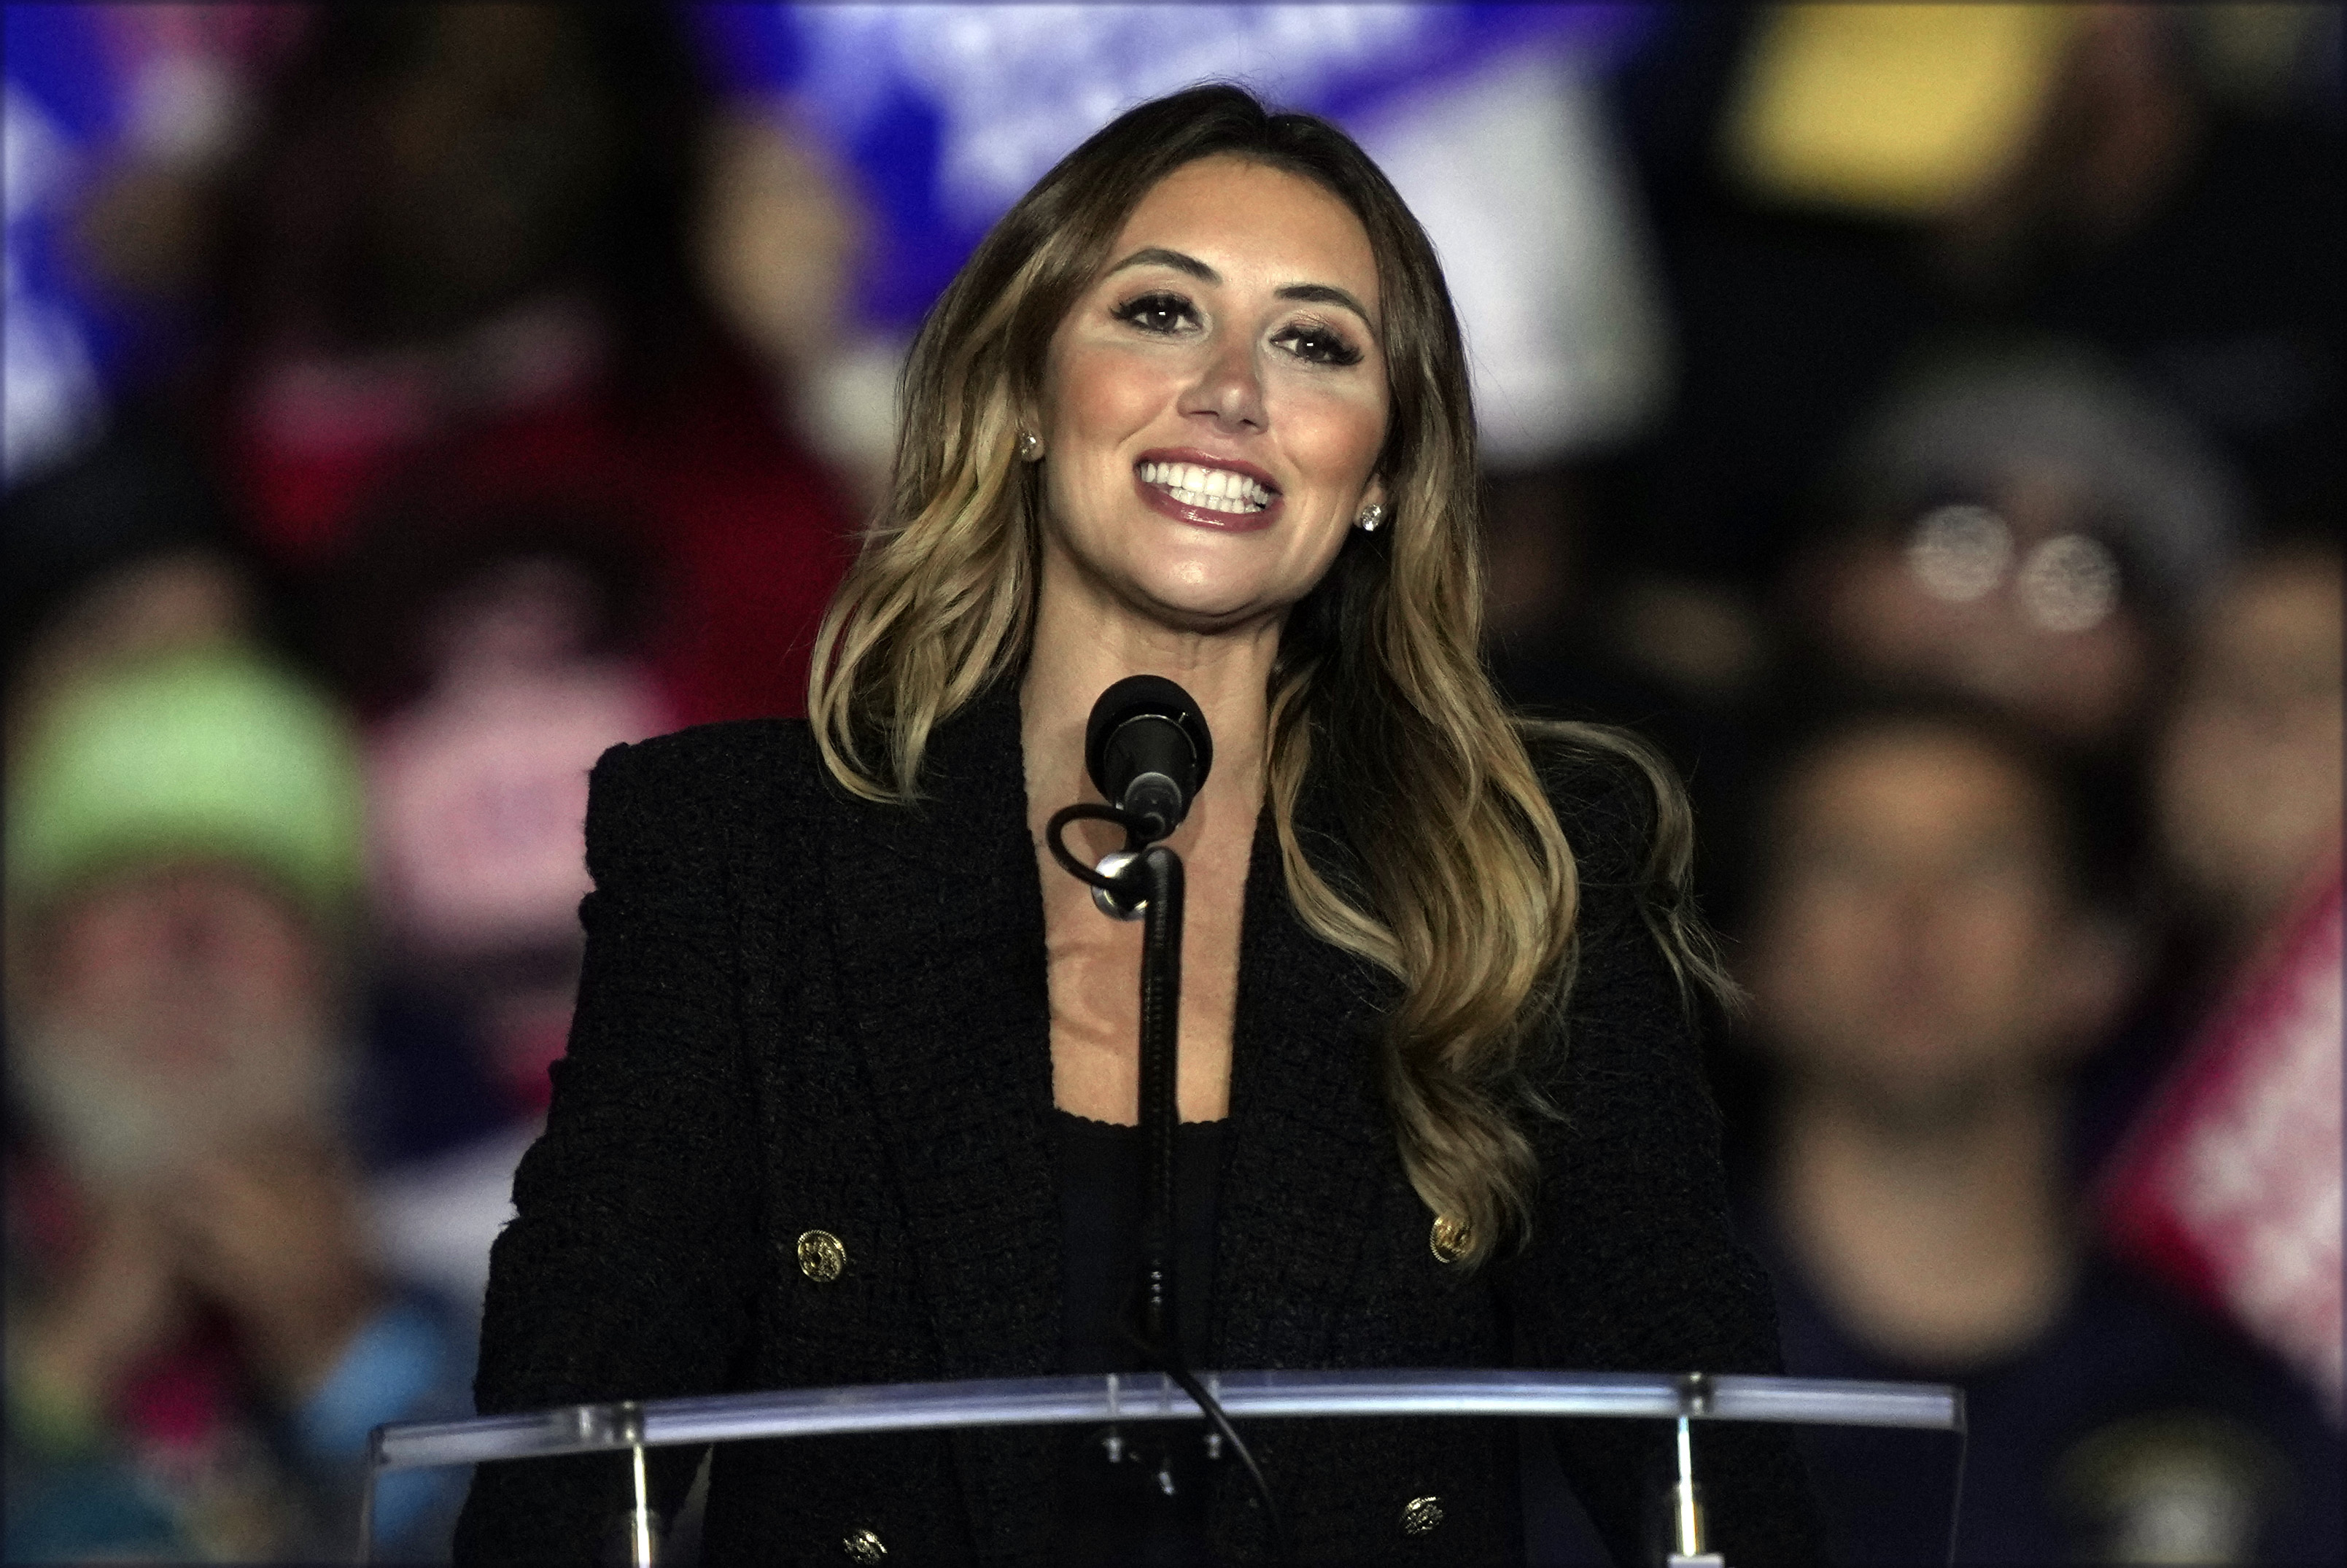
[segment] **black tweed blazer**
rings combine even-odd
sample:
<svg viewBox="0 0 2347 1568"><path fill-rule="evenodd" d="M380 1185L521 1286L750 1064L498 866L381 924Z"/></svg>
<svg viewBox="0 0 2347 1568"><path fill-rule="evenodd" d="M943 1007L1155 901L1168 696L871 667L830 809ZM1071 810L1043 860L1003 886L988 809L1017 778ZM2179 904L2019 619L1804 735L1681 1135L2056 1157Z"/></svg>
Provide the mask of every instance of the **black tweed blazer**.
<svg viewBox="0 0 2347 1568"><path fill-rule="evenodd" d="M1058 1369L1061 1235L1054 1177L1043 919L1014 696L998 692L938 729L930 804L917 810L857 802L827 780L803 723L713 725L609 752L594 771L588 825L587 958L568 1058L557 1065L549 1124L516 1176L517 1217L495 1244L476 1395L485 1414L570 1402L782 1387L1046 1374ZM1372 1040L1391 981L1307 933L1291 910L1266 814L1246 885L1209 1364L1228 1368L1494 1366L1769 1372L1778 1361L1768 1283L1728 1235L1716 1123L1688 1025L1636 905L1649 811L1627 768L1594 760L1563 766L1556 792L1584 886L1579 977L1552 1082L1563 1118L1538 1132L1544 1171L1537 1235L1522 1255L1467 1276L1430 1255L1430 1214L1404 1177L1372 1071ZM898 1563L1045 1560L1056 1511L1055 1434L1011 1430L723 1447L712 1468L703 1549L711 1563L845 1563L847 1538L869 1531ZM1316 1563L1520 1563L1515 1433L1505 1421L1259 1422L1249 1435L1302 1557ZM629 1494L621 1466L602 1458L483 1467L457 1532L460 1562L593 1562ZM1716 1541L1737 1568L1818 1561L1810 1508L1790 1449L1750 1430L1707 1432L1702 1455ZM1564 1471L1621 1562L1647 1559L1662 1424L1559 1424ZM1218 1555L1263 1562L1269 1540L1242 1477L1225 1474L1210 1516ZM798 1266L796 1238L819 1228L845 1243L845 1269L821 1283ZM671 1518L698 1454L655 1451L655 1504ZM1441 1522L1416 1535L1401 1528L1407 1501L1438 1497Z"/></svg>

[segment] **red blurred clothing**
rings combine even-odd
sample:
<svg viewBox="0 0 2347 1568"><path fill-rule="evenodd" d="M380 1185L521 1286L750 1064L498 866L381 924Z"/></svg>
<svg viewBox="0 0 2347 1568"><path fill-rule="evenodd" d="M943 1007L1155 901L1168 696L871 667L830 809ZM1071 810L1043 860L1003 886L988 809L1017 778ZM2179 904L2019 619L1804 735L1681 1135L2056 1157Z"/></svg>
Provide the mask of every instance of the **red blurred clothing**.
<svg viewBox="0 0 2347 1568"><path fill-rule="evenodd" d="M739 359L712 355L671 391L630 395L604 369L591 336L555 315L521 323L537 334L528 345L497 344L487 388L466 384L484 355L384 355L370 363L326 362L268 372L233 410L226 442L229 478L262 548L300 575L325 568L381 495L422 476L436 495L544 507L568 502L633 518L647 553L664 571L643 651L679 723L804 713L810 645L825 604L853 556L855 516L845 486L788 431L773 390Z"/></svg>

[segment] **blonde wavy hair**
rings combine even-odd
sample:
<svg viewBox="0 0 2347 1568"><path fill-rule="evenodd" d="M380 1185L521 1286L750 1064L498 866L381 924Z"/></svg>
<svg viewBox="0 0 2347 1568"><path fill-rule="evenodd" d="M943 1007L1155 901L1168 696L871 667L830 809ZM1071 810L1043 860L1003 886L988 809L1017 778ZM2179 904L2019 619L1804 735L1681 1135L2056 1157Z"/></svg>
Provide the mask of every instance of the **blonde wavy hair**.
<svg viewBox="0 0 2347 1568"><path fill-rule="evenodd" d="M1292 903L1309 930L1397 976L1403 996L1387 1021L1381 1078L1408 1176L1472 1266L1528 1228L1539 1171L1524 1118L1547 1112L1528 1049L1554 1030L1571 982L1578 894L1575 862L1525 743L1528 736L1627 756L1649 777L1657 804L1647 916L1686 989L1721 984L1719 968L1683 900L1691 836L1682 794L1654 755L1613 731L1512 720L1491 685L1479 654L1483 591L1474 431L1463 343L1432 246L1389 181L1343 131L1315 117L1269 111L1243 88L1212 84L1139 106L1097 133L1046 175L990 231L930 313L907 360L892 491L825 618L815 652L809 712L825 763L842 786L873 801L910 801L934 726L1023 665L1033 620L1039 568L1040 482L1015 456L1018 411L1040 405L1047 347L1144 193L1172 171L1204 157L1234 156L1308 178L1345 201L1363 224L1377 259L1392 412L1379 460L1393 520L1375 535L1353 531L1327 578L1290 613L1270 677L1266 787ZM1296 821L1308 779L1346 780L1345 842L1307 853Z"/></svg>

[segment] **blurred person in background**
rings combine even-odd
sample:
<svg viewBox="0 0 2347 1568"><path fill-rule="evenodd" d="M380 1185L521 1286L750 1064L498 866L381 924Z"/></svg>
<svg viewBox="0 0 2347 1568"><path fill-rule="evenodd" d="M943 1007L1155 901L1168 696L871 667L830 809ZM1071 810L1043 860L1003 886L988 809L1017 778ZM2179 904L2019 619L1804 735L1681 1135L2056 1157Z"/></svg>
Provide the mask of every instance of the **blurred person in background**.
<svg viewBox="0 0 2347 1568"><path fill-rule="evenodd" d="M2226 586L2201 622L2153 756L2158 843L2181 918L2163 978L2100 1078L2082 1156L2101 1165L2102 1220L2119 1247L2229 1316L2300 1370L2337 1420L2347 1403L2342 1297L2342 562L2336 534L2274 539Z"/></svg>
<svg viewBox="0 0 2347 1568"><path fill-rule="evenodd" d="M781 415L846 482L860 512L880 499L896 442L895 380L903 348L892 338L869 339L856 330L851 306L856 271L865 259L870 221L850 177L818 139L799 127L790 104L739 96L714 112L704 136L703 187L690 236L695 272L718 319L780 391Z"/></svg>
<svg viewBox="0 0 2347 1568"><path fill-rule="evenodd" d="M373 600L344 594L304 606L225 513L200 456L151 419L122 423L109 442L19 488L0 525L12 570L1 587L9 753L19 755L50 704L113 668L179 651L282 646L295 629L326 620L345 635L322 641L330 671L374 706L415 694L364 674L394 663L380 650L407 647L408 599L430 599L405 536L362 556ZM529 1122L546 1056L559 1050L576 933L569 929L537 967L538 989L562 992L534 1009L529 1061L503 1073L475 991L394 961L405 948L375 941L346 978L354 1059L349 1127L354 1152L374 1176L379 1239L403 1276L430 1280L456 1302L477 1307L488 1236L506 1212L505 1192L481 1188L509 1174L513 1154L497 1153L499 1139ZM554 775L536 787L551 797L551 825L533 839L559 862L559 888L579 881L584 771L603 735L637 734L646 700L635 687L615 723L598 718L553 761ZM534 733L580 712L569 705L512 704L507 715L517 730ZM495 1174L449 1186L452 1151L471 1150ZM515 868L508 859L483 864L489 886L507 887ZM370 921L371 935L404 929L395 908ZM442 843L446 824L436 822L408 840ZM533 754L527 733L499 754ZM568 928L577 894L558 892ZM544 895L545 876L524 886Z"/></svg>
<svg viewBox="0 0 2347 1568"><path fill-rule="evenodd" d="M1655 211L1682 347L1681 393L1670 427L1648 453L1655 508L1645 548L1655 571L1721 586L1780 571L1809 490L1843 438L1903 370L1982 335L2050 335L2088 345L2209 435L2264 515L2285 511L2337 486L2342 352L2339 277L2347 265L2339 102L2339 13L2335 7L2104 5L1686 6L1621 83L1625 121Z"/></svg>
<svg viewBox="0 0 2347 1568"><path fill-rule="evenodd" d="M8 1147L7 1555L12 1560L282 1560L348 1556L367 1430L383 1420L463 1413L471 1346L460 1319L379 1267L363 1216L363 1188L343 1121L352 1062L347 1010L356 949L362 808L355 757L342 717L308 684L235 648L216 645L118 661L60 692L30 719L9 771L6 849ZM451 1483L428 1478L385 1494L385 1538L415 1555L445 1538Z"/></svg>
<svg viewBox="0 0 2347 1568"><path fill-rule="evenodd" d="M2195 630L2183 679L2155 749L2157 821L2162 852L2186 907L2220 968L2238 968L2297 910L2339 877L2342 789L2342 556L2337 536L2309 533L2262 547L2226 585Z"/></svg>
<svg viewBox="0 0 2347 1568"><path fill-rule="evenodd" d="M2229 559L2242 528L2241 500L2232 477L2195 430L2092 356L2054 345L2010 345L1939 360L1895 389L1856 432L1832 484L1822 528L1796 562L1786 587L1787 622L1801 635L1811 664L1876 686L1948 691L1995 706L2073 753L2122 757L2137 742L2187 614Z"/></svg>
<svg viewBox="0 0 2347 1568"><path fill-rule="evenodd" d="M2146 829L2139 756L2188 620L2237 550L2246 524L2241 489L2208 441L2106 362L2073 343L1993 341L1918 365L1845 437L1843 453L1815 486L1814 520L1749 628L1762 674L1710 703L1709 774L1697 804L1732 817L1748 814L1758 737L1842 696L1907 692L1952 697L2000 712L2080 767L2099 807L2084 825L2097 860L2123 864L2139 854ZM1734 924L1747 862L1727 862L1706 873L1711 907ZM1709 633L1699 605L1648 627L1654 637L1701 642ZM1635 626L1622 662L1644 663Z"/></svg>
<svg viewBox="0 0 2347 1568"><path fill-rule="evenodd" d="M2004 718L1970 705L1913 702L1840 712L1788 753L1751 841L1762 862L1745 948L1756 1035L1777 1074L1775 1102L1747 1225L1776 1281L1788 1373L1955 1381L1966 1390L1969 1434L1957 1551L1964 1563L2332 1561L2340 1546L2336 1438L2288 1376L2213 1320L2119 1269L2095 1246L2062 1161L2065 1081L2075 1059L2113 1017L2129 976L2126 942L2094 907L2069 784L2041 743ZM1848 1562L1935 1561L1945 1552L1929 1484L1872 1438L1826 1440L1819 1483Z"/></svg>
<svg viewBox="0 0 2347 1568"><path fill-rule="evenodd" d="M655 0L589 7L515 5L316 7L271 53L271 67L187 221L87 224L97 276L184 298L189 320L161 399L214 461L229 513L300 588L332 569L357 529L417 474L455 491L537 489L622 503L662 566L663 596L647 636L668 702L687 721L799 712L814 624L846 564L855 505L805 438L794 356L820 357L835 328L856 229L828 167L793 143L779 119L714 116L675 15ZM172 238L169 262L114 254ZM101 180L92 210L112 210Z"/></svg>
<svg viewBox="0 0 2347 1568"><path fill-rule="evenodd" d="M103 458L74 459L15 489L0 513L0 551L8 564L0 584L0 673L5 673L5 733L10 752L21 749L27 723L52 698L114 661L171 649L216 645L271 635L278 629L280 605L266 564L240 535L199 455L160 425L140 421L118 428Z"/></svg>
<svg viewBox="0 0 2347 1568"><path fill-rule="evenodd" d="M368 1107L389 1168L378 1184L376 1216L387 1246L404 1266L477 1307L486 1283L489 1244L507 1216L513 1167L538 1129L550 1091L547 1067L565 1050L583 942L576 911L588 888L583 833L589 770L606 748L671 729L676 722L642 649L642 630L660 588L636 523L609 507L547 509L528 494L511 503L424 495L367 524L316 604L326 664L365 717L364 765L369 800L369 886L383 984L419 1018L460 1018L462 1044L455 1060L429 1032L382 1043Z"/></svg>

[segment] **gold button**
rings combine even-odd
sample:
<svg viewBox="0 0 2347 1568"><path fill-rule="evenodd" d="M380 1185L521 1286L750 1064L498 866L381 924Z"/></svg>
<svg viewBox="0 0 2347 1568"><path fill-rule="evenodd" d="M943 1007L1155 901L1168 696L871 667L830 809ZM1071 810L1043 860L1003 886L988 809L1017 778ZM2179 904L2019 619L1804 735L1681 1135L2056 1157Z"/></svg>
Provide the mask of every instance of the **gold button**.
<svg viewBox="0 0 2347 1568"><path fill-rule="evenodd" d="M869 1529L858 1529L843 1539L843 1549L853 1562L867 1566L879 1563L887 1554L887 1549L878 1536ZM810 1235L824 1235L818 1231Z"/></svg>
<svg viewBox="0 0 2347 1568"><path fill-rule="evenodd" d="M1418 1536L1429 1533L1440 1524L1444 1515L1438 1496L1427 1495L1414 1498L1406 1502L1401 1512L1401 1528L1406 1535Z"/></svg>
<svg viewBox="0 0 2347 1568"><path fill-rule="evenodd" d="M1471 1234L1465 1224L1447 1216L1438 1216L1432 1223L1430 1239L1430 1250L1437 1260L1445 1264L1457 1263L1468 1254Z"/></svg>
<svg viewBox="0 0 2347 1568"><path fill-rule="evenodd" d="M845 1245L835 1235L822 1230L808 1230L796 1238L796 1259L805 1276L816 1283L827 1284L836 1280L844 1270L846 1255Z"/></svg>

